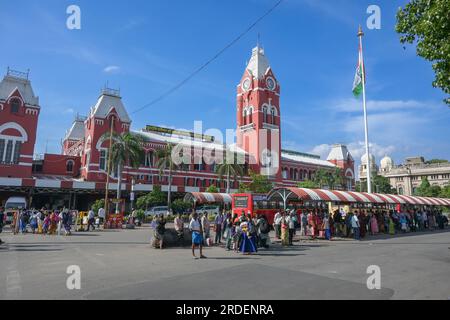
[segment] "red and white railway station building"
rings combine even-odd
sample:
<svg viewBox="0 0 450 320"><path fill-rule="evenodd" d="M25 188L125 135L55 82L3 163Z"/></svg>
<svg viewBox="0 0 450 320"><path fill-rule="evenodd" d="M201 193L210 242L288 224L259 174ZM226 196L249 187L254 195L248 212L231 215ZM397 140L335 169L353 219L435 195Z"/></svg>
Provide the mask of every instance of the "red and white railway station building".
<svg viewBox="0 0 450 320"><path fill-rule="evenodd" d="M61 154L45 154L38 157L34 156L38 120L41 108L39 101L32 88L28 75L10 69L0 83L0 206L9 196L21 194L29 196L34 206L63 206L85 210L94 200L104 196L106 184L106 169L108 156L109 140L105 138L111 130L111 123L116 133L130 132L143 137L145 154L141 165L137 170L125 165L122 177L123 196L128 197L133 181L135 194L151 191L155 185L160 185L163 191L168 191L168 177L166 171L161 177L156 166L156 150L167 147L167 143L189 146L191 151L191 163L184 164L173 173L171 192L182 194L188 192L203 192L213 184L223 193L226 189L226 181L215 174L216 162L205 161L201 154L210 154L232 152L245 160L246 175L231 183L231 192L237 191L240 181L249 183L248 170L268 175L276 187L294 187L301 181L313 178L316 171L321 168L331 170L341 167L347 185L340 187L344 190L352 190L355 184L354 161L345 145L335 144L326 160L314 155L281 149L281 126L280 85L275 76L262 48L257 47L252 50L251 58L237 87L236 120L236 143L225 145L207 136L173 132L150 126L141 130L132 130L132 122L119 91L104 89L85 117L77 117L65 135ZM109 190L115 195L117 177L111 176Z"/></svg>

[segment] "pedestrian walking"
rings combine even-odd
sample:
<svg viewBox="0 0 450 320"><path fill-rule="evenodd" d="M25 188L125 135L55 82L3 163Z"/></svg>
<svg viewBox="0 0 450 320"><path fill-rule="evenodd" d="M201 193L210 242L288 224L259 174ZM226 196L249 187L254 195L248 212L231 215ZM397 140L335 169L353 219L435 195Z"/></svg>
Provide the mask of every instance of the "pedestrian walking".
<svg viewBox="0 0 450 320"><path fill-rule="evenodd" d="M352 215L351 220L351 224L353 231L354 239L356 240L360 240L360 221L358 217L358 213L356 211L356 213Z"/></svg>
<svg viewBox="0 0 450 320"><path fill-rule="evenodd" d="M192 254L195 259L197 259L196 255L195 254L195 249L198 245L200 254L200 258L205 258L207 257L203 255L202 249L203 251L203 235L202 224L196 212L194 211L190 222L189 224L189 228L192 233Z"/></svg>
<svg viewBox="0 0 450 320"><path fill-rule="evenodd" d="M181 245L183 243L184 235L184 223L182 219L182 214L180 213L175 217L174 222L174 227L177 234L178 240L178 241Z"/></svg>
<svg viewBox="0 0 450 320"><path fill-rule="evenodd" d="M280 211L278 211L274 216L274 223L275 235L277 239L280 239L281 237L281 223L282 215Z"/></svg>
<svg viewBox="0 0 450 320"><path fill-rule="evenodd" d="M293 239L295 232L295 226L296 222L294 210L292 210L286 218L286 220L288 228L288 245L291 246L293 245Z"/></svg>
<svg viewBox="0 0 450 320"><path fill-rule="evenodd" d="M103 225L104 222L106 217L106 213L104 208L102 207L100 207L98 211L99 225Z"/></svg>
<svg viewBox="0 0 450 320"><path fill-rule="evenodd" d="M226 247L227 251L230 251L232 249L233 239L234 233L235 233L233 221L233 217L232 217L231 213L228 213L226 218L224 222L224 232L223 234L225 239Z"/></svg>
<svg viewBox="0 0 450 320"><path fill-rule="evenodd" d="M325 235L325 239L327 240L331 240L331 233L330 224L330 220L327 214L325 214L322 224L322 228L324 231Z"/></svg>
<svg viewBox="0 0 450 320"><path fill-rule="evenodd" d="M0 232L1 234L3 229L5 217L4 211L4 208L0 206ZM0 238L0 244L3 244L3 242Z"/></svg>
<svg viewBox="0 0 450 320"><path fill-rule="evenodd" d="M303 211L301 215L301 236L307 236L308 234L308 219L307 215L305 211Z"/></svg>
<svg viewBox="0 0 450 320"><path fill-rule="evenodd" d="M94 227L95 219L95 214L93 209L91 207L91 210L89 210L88 215L88 220L87 231L91 230L90 229L91 226L93 231L94 229L95 231L95 225Z"/></svg>
<svg viewBox="0 0 450 320"><path fill-rule="evenodd" d="M221 243L222 233L222 226L224 221L224 217L223 212L219 212L219 214L217 214L214 220L215 241L215 244L219 244Z"/></svg>
<svg viewBox="0 0 450 320"><path fill-rule="evenodd" d="M154 235L155 239L159 242L159 248L162 249L163 249L164 239L164 235L166 230L165 225L166 225L166 221L163 214L160 214L156 219L155 224Z"/></svg>
<svg viewBox="0 0 450 320"><path fill-rule="evenodd" d="M201 219L202 228L203 232L203 237L204 245L207 245L208 239L210 239L210 223L208 217L208 213L205 211Z"/></svg>
<svg viewBox="0 0 450 320"><path fill-rule="evenodd" d="M258 218L256 226L257 226L259 243L259 246L268 249L269 247L270 238L269 236L270 230L270 226L266 216L261 214Z"/></svg>

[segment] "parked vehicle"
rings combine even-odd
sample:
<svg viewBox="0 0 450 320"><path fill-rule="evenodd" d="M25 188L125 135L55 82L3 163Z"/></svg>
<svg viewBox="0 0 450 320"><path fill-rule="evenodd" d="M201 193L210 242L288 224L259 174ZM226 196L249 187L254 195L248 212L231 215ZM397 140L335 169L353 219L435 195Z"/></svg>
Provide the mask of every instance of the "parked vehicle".
<svg viewBox="0 0 450 320"><path fill-rule="evenodd" d="M13 220L14 214L14 212L19 211L17 210L27 209L27 202L25 197L9 197L6 202L5 205L5 223L7 224L11 224Z"/></svg>
<svg viewBox="0 0 450 320"><path fill-rule="evenodd" d="M144 213L146 217L147 216L154 216L164 214L162 215L167 216L169 215L169 211L168 206L155 206L157 207L153 207L149 210Z"/></svg>
<svg viewBox="0 0 450 320"><path fill-rule="evenodd" d="M202 213L207 212L209 216L210 215L215 215L219 214L220 210L220 208L219 206L209 205L202 205L204 206L200 206L195 209L197 213L199 213L204 214Z"/></svg>

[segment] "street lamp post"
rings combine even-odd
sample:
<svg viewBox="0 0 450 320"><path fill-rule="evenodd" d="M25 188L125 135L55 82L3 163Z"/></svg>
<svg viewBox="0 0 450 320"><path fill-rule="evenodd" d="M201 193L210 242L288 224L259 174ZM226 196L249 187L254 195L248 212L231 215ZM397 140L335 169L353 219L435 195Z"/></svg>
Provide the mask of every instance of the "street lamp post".
<svg viewBox="0 0 450 320"><path fill-rule="evenodd" d="M131 180L131 191L130 196L131 206L131 210L135 209L134 208L135 192L134 194L135 180L134 175Z"/></svg>

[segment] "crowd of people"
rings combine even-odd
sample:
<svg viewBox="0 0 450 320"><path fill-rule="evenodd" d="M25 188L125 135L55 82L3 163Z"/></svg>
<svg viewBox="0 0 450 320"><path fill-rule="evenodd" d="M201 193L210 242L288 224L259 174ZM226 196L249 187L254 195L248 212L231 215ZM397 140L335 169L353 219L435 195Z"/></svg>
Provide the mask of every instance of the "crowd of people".
<svg viewBox="0 0 450 320"><path fill-rule="evenodd" d="M243 212L239 215L224 211L217 214L211 222L208 213L206 212L200 214L194 211L190 216L188 229L191 234L192 246L192 255L196 259L195 250L197 247L200 251L200 258L206 258L203 254L203 246L221 245L223 243L225 248L229 251L240 252L244 254L250 254L256 252L260 247L268 248L270 243L269 233L271 229L270 225L265 215L252 217L250 213ZM163 215L158 215L152 222L154 246L161 249L163 248L164 233L166 232L166 220ZM185 231L183 216L180 214L174 218L174 228L180 242L184 241L184 229ZM210 232L212 228L214 235Z"/></svg>
<svg viewBox="0 0 450 320"><path fill-rule="evenodd" d="M299 212L294 210L281 210L275 214L272 226L265 215L252 216L249 212L242 211L239 215L224 210L210 219L207 212L199 213L194 211L189 218L189 229L192 239L192 253L195 258L195 248L200 248L200 258L205 258L202 250L204 246L220 245L224 243L225 250L249 254L257 252L259 248L269 248L270 242L269 232L274 229L276 239L280 240L283 246L292 246L294 237L299 232L301 237L312 239L320 238L330 240L335 237L361 239L367 235L390 234L425 231L426 230L444 229L448 224L448 218L437 208L423 210L415 209L398 211L381 209L359 209L348 212L341 209L330 212L325 209L303 209ZM67 209L55 210L47 210L43 207L40 211L35 209L15 211L11 224L11 229L14 234L30 232L40 234L60 234L63 229L66 235L70 235L74 217L73 213ZM152 224L154 232L155 246L162 249L164 245L164 235L166 231L166 218L161 215L154 218ZM184 241L185 221L180 213L174 220L174 228L180 242ZM94 210L89 210L87 217L87 231L95 229L95 215ZM0 208L0 233L4 225L6 218L3 208ZM104 220L104 208L98 211L97 228Z"/></svg>
<svg viewBox="0 0 450 320"><path fill-rule="evenodd" d="M62 230L66 236L71 235L75 217L72 211L65 208L61 208L56 210L47 210L46 208L42 208L39 210L32 208L33 209L21 210L17 210L11 215L10 228L13 234L23 234L30 233L34 234L51 235L60 234ZM6 223L7 218L4 209L4 208L0 207L0 233ZM92 223L93 218L87 220Z"/></svg>
<svg viewBox="0 0 450 320"><path fill-rule="evenodd" d="M222 211L214 217L213 223L214 239L214 245L220 245L224 239L225 249L229 251L239 252L246 255L257 252L260 247L268 248L270 243L269 232L271 231L269 223L265 215L261 215L252 217L250 213L246 213L243 210L240 215L234 214L230 212ZM192 233L192 253L195 258L195 248L197 245L200 249L200 258L206 258L202 253L202 247L206 245L211 246L213 242L211 235L211 225L207 211L200 215L194 211L190 218L189 229Z"/></svg>
<svg viewBox="0 0 450 320"><path fill-rule="evenodd" d="M300 229L300 236L309 236L311 239L322 238L329 240L333 237L341 237L348 238L352 237L357 240L364 238L368 234L372 235L381 234L391 234L413 232L428 230L443 229L448 225L448 219L439 209L423 210L415 209L398 212L391 210L354 210L347 213L343 210L336 210L330 214L326 209L316 209L312 210L304 210L297 216L293 210L289 211L282 211L275 214L274 225L276 237L282 241L282 244L291 245L293 235Z"/></svg>

